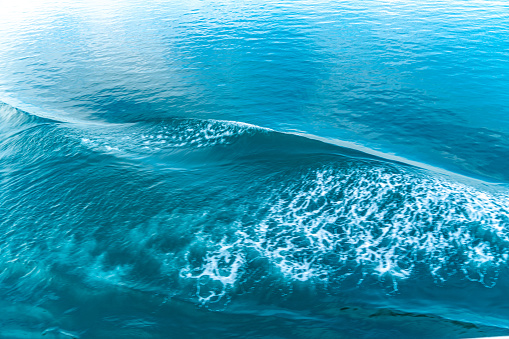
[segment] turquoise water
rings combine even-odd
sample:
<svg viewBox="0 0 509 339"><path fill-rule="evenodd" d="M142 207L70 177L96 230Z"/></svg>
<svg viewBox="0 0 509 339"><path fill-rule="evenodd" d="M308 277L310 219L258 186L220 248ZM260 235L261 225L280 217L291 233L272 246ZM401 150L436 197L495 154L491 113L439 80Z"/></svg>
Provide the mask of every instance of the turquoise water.
<svg viewBox="0 0 509 339"><path fill-rule="evenodd" d="M250 1L232 2L220 0L180 2L146 1L78 2L18 1L3 7L0 21L0 338L457 338L509 335L509 119L509 5L501 1Z"/></svg>

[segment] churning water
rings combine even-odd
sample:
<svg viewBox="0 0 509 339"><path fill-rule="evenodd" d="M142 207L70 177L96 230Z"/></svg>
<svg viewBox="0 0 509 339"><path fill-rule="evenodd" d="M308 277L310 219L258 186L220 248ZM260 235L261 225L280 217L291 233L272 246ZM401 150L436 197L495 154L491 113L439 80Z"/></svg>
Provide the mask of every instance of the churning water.
<svg viewBox="0 0 509 339"><path fill-rule="evenodd" d="M0 15L0 338L453 338L509 335L509 5L504 1L217 1L5 2Z"/></svg>

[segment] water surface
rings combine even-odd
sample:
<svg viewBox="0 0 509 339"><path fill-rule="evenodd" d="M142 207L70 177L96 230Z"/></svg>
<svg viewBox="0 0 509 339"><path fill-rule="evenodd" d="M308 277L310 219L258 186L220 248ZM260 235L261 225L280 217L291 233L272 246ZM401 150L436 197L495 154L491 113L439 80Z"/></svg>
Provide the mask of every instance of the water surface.
<svg viewBox="0 0 509 339"><path fill-rule="evenodd" d="M162 2L153 1L69 2L23 1L5 7L0 17L0 338L166 338L170 337L371 338L454 338L509 334L509 308L504 301L509 287L509 76L509 5L495 1L366 1L265 1Z"/></svg>

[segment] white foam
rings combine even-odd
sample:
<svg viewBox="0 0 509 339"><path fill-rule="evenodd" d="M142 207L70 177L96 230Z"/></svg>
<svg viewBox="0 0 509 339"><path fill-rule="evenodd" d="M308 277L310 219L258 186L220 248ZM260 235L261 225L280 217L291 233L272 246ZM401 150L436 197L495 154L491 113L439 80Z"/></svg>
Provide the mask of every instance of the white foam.
<svg viewBox="0 0 509 339"><path fill-rule="evenodd" d="M176 120L169 123L161 123L151 126L131 124L127 125L112 125L107 128L100 127L95 129L88 125L85 129L80 129L81 141L83 145L100 152L122 154L146 155L155 154L165 150L189 147L200 148L231 144L241 135L262 129L252 125L215 120L200 120L189 119L185 120Z"/></svg>
<svg viewBox="0 0 509 339"><path fill-rule="evenodd" d="M242 267L246 262L244 254L236 248L238 243L228 244L225 238L219 245L213 245L214 249L208 251L203 259L203 264L198 267L194 267L190 264L186 265L180 272L180 277L197 281L197 295L202 303L219 300L230 290L231 290L237 281ZM202 291L200 287L207 284L209 288ZM219 284L213 284L212 290L210 287L210 282Z"/></svg>
<svg viewBox="0 0 509 339"><path fill-rule="evenodd" d="M331 283L355 272L359 274L359 283L367 275L389 282L392 288L397 289L400 282L413 277L417 266L423 266L436 281L445 282L453 274L461 274L490 288L495 283L501 266L506 265L509 253L509 196L494 195L457 183L446 181L440 178L406 173L389 168L353 165L346 169L324 168L312 171L274 191L272 197L266 200L261 208L268 207L268 213L254 225L239 223L235 240L207 253L202 267L194 268L195 274L182 274L183 278L199 279L205 276L224 282L225 290L231 289L244 273L240 266L246 261L242 255L253 249L290 281L313 281ZM216 263L230 254L239 260L223 262L222 269L231 273L224 281L218 273ZM353 271L343 272L343 267L354 267Z"/></svg>

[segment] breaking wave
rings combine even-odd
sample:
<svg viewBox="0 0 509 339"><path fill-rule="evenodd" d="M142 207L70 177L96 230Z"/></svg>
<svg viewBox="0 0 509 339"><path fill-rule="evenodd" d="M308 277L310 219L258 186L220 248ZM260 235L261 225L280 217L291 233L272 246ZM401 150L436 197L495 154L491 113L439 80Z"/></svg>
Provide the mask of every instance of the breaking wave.
<svg viewBox="0 0 509 339"><path fill-rule="evenodd" d="M454 289L457 281L468 282L474 290L496 289L501 275L507 275L509 252L509 197L503 189L485 189L436 173L302 137L235 122L187 119L171 119L124 124L81 125L40 119L10 107L1 106L2 126L10 125L9 133L2 134L0 213L1 226L0 291L6 300L58 300L71 283L85 290L111 286L185 300L210 307L222 307L241 297L260 299L267 293L285 300L297 289L306 289L309 300L321 295L339 296L346 291L362 290L365 285L379 290L384 295L403 293L403 287L429 280L440 290ZM370 302L359 291L358 302Z"/></svg>
<svg viewBox="0 0 509 339"><path fill-rule="evenodd" d="M461 184L449 182L439 178L407 173L397 169L352 161L337 168L330 166L311 171L274 189L261 206L256 220L242 221L243 215L235 221L236 229L233 235L213 244L199 265L190 263L181 272L181 278L196 279L200 291L207 281L221 282L220 290L211 292L201 299L207 300L220 295L251 274L247 267L250 260L262 258L274 269L290 280L323 282L327 284L338 283L350 276L355 276L359 284L370 274L380 280L389 280L392 288L397 289L398 281L415 277L418 269L424 267L436 282L443 283L452 275L459 275L488 287L494 286L501 268L507 266L509 237L509 200L507 196L495 196Z"/></svg>

